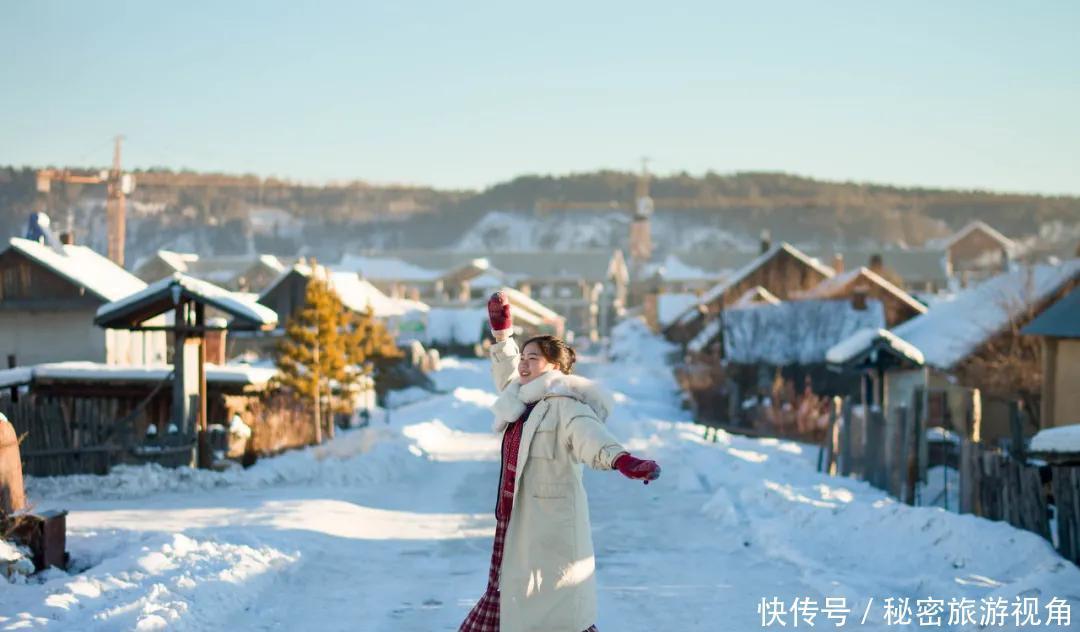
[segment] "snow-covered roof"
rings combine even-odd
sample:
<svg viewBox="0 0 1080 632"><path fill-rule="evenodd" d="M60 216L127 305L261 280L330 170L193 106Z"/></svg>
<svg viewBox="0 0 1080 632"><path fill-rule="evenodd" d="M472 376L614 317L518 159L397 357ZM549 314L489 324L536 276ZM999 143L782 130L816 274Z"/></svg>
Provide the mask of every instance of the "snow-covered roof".
<svg viewBox="0 0 1080 632"><path fill-rule="evenodd" d="M355 272L331 272L329 281L331 286L348 309L359 312L370 310L376 318L386 318L394 316L400 316L415 310L426 311L427 306L417 301L404 301L393 299L389 297L365 279L360 278Z"/></svg>
<svg viewBox="0 0 1080 632"><path fill-rule="evenodd" d="M657 298L657 315L658 323L661 327L665 327L672 322L680 314L690 307L697 304L698 300L698 295L691 293L676 293L672 294L660 294Z"/></svg>
<svg viewBox="0 0 1080 632"><path fill-rule="evenodd" d="M1007 327L1012 319L1020 317L1029 306L1042 303L1069 281L1080 278L1080 259L1073 259L1056 266L1048 265L1025 266L990 278L956 295L953 299L936 302L928 311L894 328L892 332L921 351L927 364L942 369L949 369L973 352L981 345Z"/></svg>
<svg viewBox="0 0 1080 632"><path fill-rule="evenodd" d="M199 256L194 253L181 253L163 249L158 251L157 256L163 261L176 271L183 272L188 272L188 265L199 260Z"/></svg>
<svg viewBox="0 0 1080 632"><path fill-rule="evenodd" d="M827 352L838 343L848 338L861 329L879 329L885 326L884 310L880 301L870 299L866 303L865 309L856 309L849 300L812 300L785 302L774 305L762 305L746 309L724 310L722 317L712 321L721 323L723 339L724 357L727 361L746 364L765 363L776 365L821 363L825 361Z"/></svg>
<svg viewBox="0 0 1080 632"><path fill-rule="evenodd" d="M1007 237L982 220L976 220L969 223L961 229L946 239L943 244L946 249L952 247L953 245L973 232L978 230L983 232L1002 245L1008 252L1012 253L1016 251L1018 245L1013 240Z"/></svg>
<svg viewBox="0 0 1080 632"><path fill-rule="evenodd" d="M823 265L815 259L805 254L787 242L781 242L744 265L722 281L711 288L701 297L700 303L707 304L711 303L723 295L729 290L743 281L759 268L781 252L785 252L821 274L827 278L834 276L834 271L831 267ZM692 307L684 312L676 321L680 324L685 324L697 317L699 311Z"/></svg>
<svg viewBox="0 0 1080 632"><path fill-rule="evenodd" d="M488 317L486 308L432 308L427 315L427 337L429 344L458 345L472 345L481 342L488 328Z"/></svg>
<svg viewBox="0 0 1080 632"><path fill-rule="evenodd" d="M212 284L175 271L171 276L159 280L141 290L122 299L100 306L96 314L95 323L106 326L133 314L143 308L151 309L164 302L175 303L182 296L207 304L249 324L262 327L275 325L277 321L277 315L273 310L240 295Z"/></svg>
<svg viewBox="0 0 1080 632"><path fill-rule="evenodd" d="M146 288L146 283L120 266L86 246L76 245L62 245L57 249L36 241L19 238L10 238L10 247L62 277L79 286L83 287L104 301L114 301Z"/></svg>
<svg viewBox="0 0 1080 632"><path fill-rule="evenodd" d="M720 331L722 324L721 318L717 317L707 323L703 329L692 339L687 343L687 350L691 352L698 353L702 351L715 340Z"/></svg>
<svg viewBox="0 0 1080 632"><path fill-rule="evenodd" d="M500 291L506 293L511 303L521 307L532 312L545 322L554 322L562 320L562 316L553 310L547 307L538 301L518 290L507 286L499 288Z"/></svg>
<svg viewBox="0 0 1080 632"><path fill-rule="evenodd" d="M1066 425L1048 428L1039 431L1030 441L1029 450L1033 452L1047 452L1080 453L1080 415L1070 425Z"/></svg>
<svg viewBox="0 0 1080 632"><path fill-rule="evenodd" d="M92 362L76 361L49 363L0 371L0 388L40 380L102 381L111 382L159 382L165 379L173 369L171 365L163 364L140 366L116 365ZM228 383L245 385L264 386L277 372L276 368L261 367L239 364L214 365L206 364L207 381L214 383Z"/></svg>
<svg viewBox="0 0 1080 632"><path fill-rule="evenodd" d="M910 294L867 267L860 266L826 279L810 289L800 293L799 298L833 298L843 293L846 287L860 277L878 286L919 313L927 312L926 306L914 298Z"/></svg>
<svg viewBox="0 0 1080 632"><path fill-rule="evenodd" d="M865 352L875 345L885 345L895 353L906 358L916 365L922 365L924 361L923 353L911 344L885 329L866 328L858 331L830 348L826 353L826 361L831 364L842 365Z"/></svg>
<svg viewBox="0 0 1080 632"><path fill-rule="evenodd" d="M650 265L647 269L647 276L657 273L665 279L670 280L714 280L720 278L723 274L688 265L677 256L670 253L662 262Z"/></svg>
<svg viewBox="0 0 1080 632"><path fill-rule="evenodd" d="M425 268L411 264L396 258L380 257L346 254L334 268L335 270L357 272L367 279L397 281L434 281L443 275L445 271Z"/></svg>
<svg viewBox="0 0 1080 632"><path fill-rule="evenodd" d="M737 300L732 303L731 307L740 308L764 304L779 304L781 300L761 285L749 289L740 296Z"/></svg>

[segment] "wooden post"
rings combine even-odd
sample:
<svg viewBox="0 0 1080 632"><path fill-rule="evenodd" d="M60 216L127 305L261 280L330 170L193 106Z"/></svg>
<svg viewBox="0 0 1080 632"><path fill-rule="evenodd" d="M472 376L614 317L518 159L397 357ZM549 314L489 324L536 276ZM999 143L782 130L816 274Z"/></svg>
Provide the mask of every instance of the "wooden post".
<svg viewBox="0 0 1080 632"><path fill-rule="evenodd" d="M840 471L842 476L850 476L853 470L852 464L853 456L852 452L853 434L854 430L852 420L853 419L852 408L850 401L842 401L838 398L833 398L833 405L834 410L840 404L842 412L842 429L840 451Z"/></svg>
<svg viewBox="0 0 1080 632"><path fill-rule="evenodd" d="M208 435L207 402L206 357L206 334L203 332L198 335L198 406L197 415L198 423L197 436L198 464L201 469L210 469L213 464L213 457ZM201 303L195 303L195 325L200 328L205 327L205 305Z"/></svg>
<svg viewBox="0 0 1080 632"><path fill-rule="evenodd" d="M1024 463L1026 459L1024 444L1023 427L1023 418L1019 403L1020 402L1014 401L1009 404L1010 436L1010 456L1020 463Z"/></svg>
<svg viewBox="0 0 1080 632"><path fill-rule="evenodd" d="M1080 565L1080 466L1052 466L1052 487L1056 505L1058 541L1057 549L1062 556Z"/></svg>
<svg viewBox="0 0 1080 632"><path fill-rule="evenodd" d="M919 434L922 433L922 424L925 411L922 405L925 394L925 389L916 389L914 401L912 418L906 426L904 439L905 451L905 458L901 465L902 469L903 492L902 496L903 502L912 505L917 504L916 490L917 492Z"/></svg>

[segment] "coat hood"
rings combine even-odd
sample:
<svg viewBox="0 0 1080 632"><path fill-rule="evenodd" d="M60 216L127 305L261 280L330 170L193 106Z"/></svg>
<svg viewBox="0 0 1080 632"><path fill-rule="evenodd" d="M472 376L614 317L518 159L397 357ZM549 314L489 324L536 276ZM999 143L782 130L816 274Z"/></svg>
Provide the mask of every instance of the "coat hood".
<svg viewBox="0 0 1080 632"><path fill-rule="evenodd" d="M589 406L601 422L605 421L614 407L614 401L611 395L594 382L581 376L564 374L556 370L550 370L525 385L521 384L519 379L516 375L503 390L491 408L496 417L493 429L498 433L508 425L516 421L525 410L526 404L536 402L549 397L569 397Z"/></svg>

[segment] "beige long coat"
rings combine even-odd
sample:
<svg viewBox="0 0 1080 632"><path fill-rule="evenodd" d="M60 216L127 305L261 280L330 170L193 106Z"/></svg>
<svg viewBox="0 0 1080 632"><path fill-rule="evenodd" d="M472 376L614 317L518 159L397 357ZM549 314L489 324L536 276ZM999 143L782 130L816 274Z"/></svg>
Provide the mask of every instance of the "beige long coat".
<svg viewBox="0 0 1080 632"><path fill-rule="evenodd" d="M491 347L492 373L499 396L492 409L496 417L494 430L501 433L523 413L527 402L538 402L528 418L521 440L516 472L515 491L500 577L500 632L581 632L596 622L597 613L594 556L586 494L582 482L583 464L602 471L612 469L612 459L625 450L603 424L614 404L609 396L590 380L551 371L522 386L517 377L519 351L513 338Z"/></svg>

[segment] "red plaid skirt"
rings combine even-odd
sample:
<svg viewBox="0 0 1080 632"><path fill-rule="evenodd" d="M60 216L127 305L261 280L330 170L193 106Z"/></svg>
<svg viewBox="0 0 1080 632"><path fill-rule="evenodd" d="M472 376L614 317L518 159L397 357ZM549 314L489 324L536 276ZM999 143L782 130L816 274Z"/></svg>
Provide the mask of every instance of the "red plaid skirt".
<svg viewBox="0 0 1080 632"><path fill-rule="evenodd" d="M460 627L458 632L500 632L500 595L498 587L500 570L503 557L506 532L512 510L516 465L523 424L534 406L529 404L523 416L504 433L503 441L501 478L496 506L496 529L487 587L484 594L469 613ZM598 632L597 626L593 625L583 632Z"/></svg>

